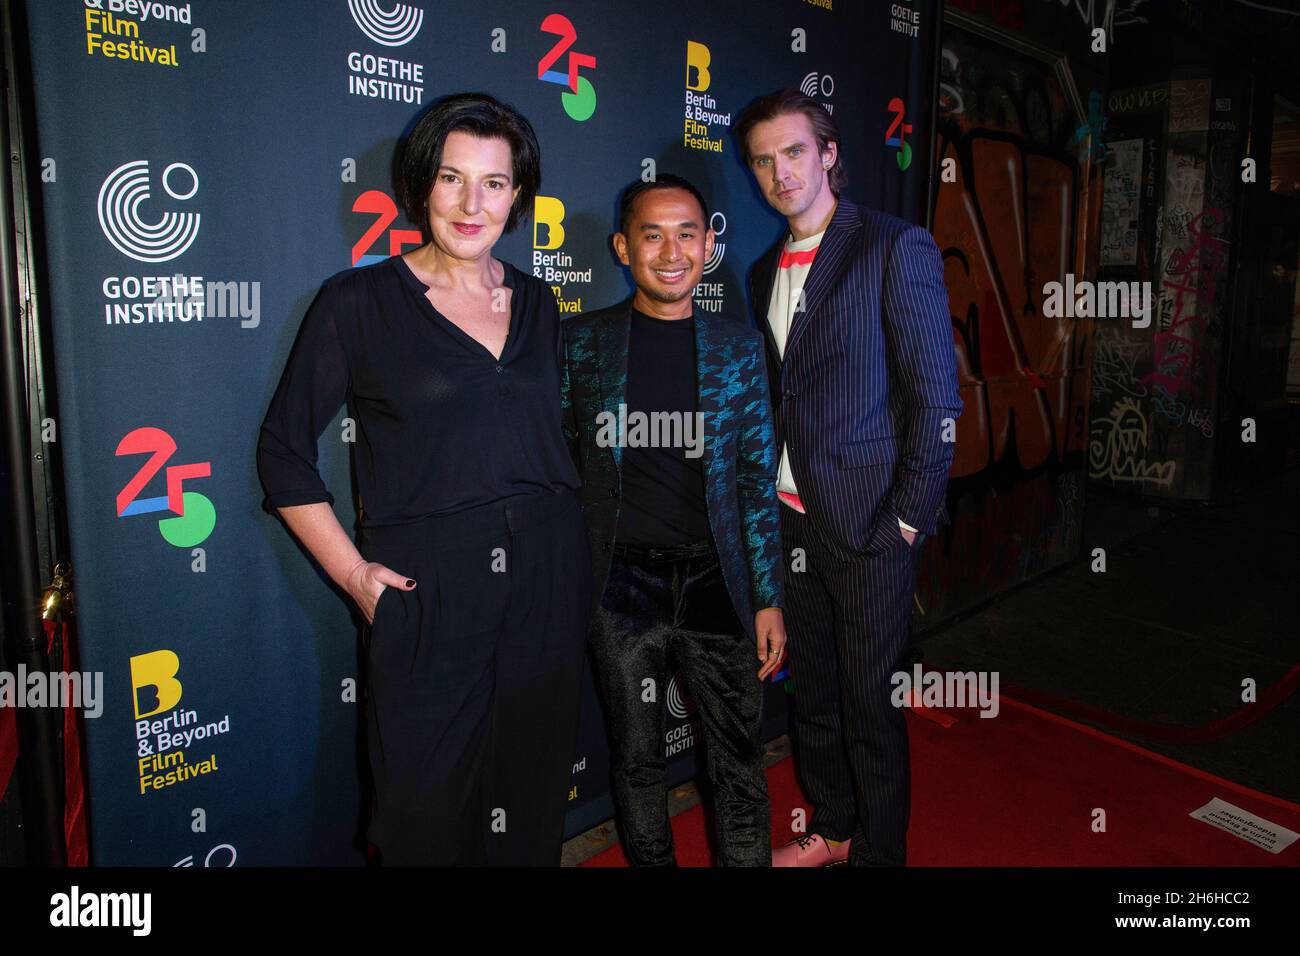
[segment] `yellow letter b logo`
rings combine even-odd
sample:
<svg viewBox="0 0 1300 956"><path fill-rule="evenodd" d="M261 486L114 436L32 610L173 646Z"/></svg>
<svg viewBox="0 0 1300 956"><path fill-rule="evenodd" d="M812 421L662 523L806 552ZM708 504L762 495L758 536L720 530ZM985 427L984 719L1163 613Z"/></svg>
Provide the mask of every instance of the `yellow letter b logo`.
<svg viewBox="0 0 1300 956"><path fill-rule="evenodd" d="M134 656L130 660L136 719L142 719L175 708L182 696L182 684L175 678L180 666L178 655L169 650L160 650L141 655Z"/></svg>
<svg viewBox="0 0 1300 956"><path fill-rule="evenodd" d="M534 248L546 250L558 249L563 243L565 236L565 231L562 224L565 213L564 204L558 198L540 195L535 196L534 218Z"/></svg>
<svg viewBox="0 0 1300 956"><path fill-rule="evenodd" d="M687 60L686 85L688 89L699 92L708 91L711 81L711 75L708 68L711 61L711 55L708 47L703 44L687 40ZM692 82L692 70L696 78Z"/></svg>

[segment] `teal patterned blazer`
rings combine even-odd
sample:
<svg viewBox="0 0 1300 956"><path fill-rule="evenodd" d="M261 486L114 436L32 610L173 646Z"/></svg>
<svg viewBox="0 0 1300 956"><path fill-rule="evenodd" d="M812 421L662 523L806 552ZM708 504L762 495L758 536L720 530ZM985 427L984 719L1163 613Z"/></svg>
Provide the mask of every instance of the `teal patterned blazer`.
<svg viewBox="0 0 1300 956"><path fill-rule="evenodd" d="M698 401L705 428L703 461L708 519L728 591L749 636L754 637L754 615L759 609L782 606L784 579L776 485L778 464L762 335L743 322L724 316L697 313L695 319ZM620 508L622 448L598 445L599 415L604 410L616 415L625 400L632 298L615 306L575 317L562 322L562 392L565 436L583 481L581 496L591 544L594 571L593 608L601 601L616 535Z"/></svg>

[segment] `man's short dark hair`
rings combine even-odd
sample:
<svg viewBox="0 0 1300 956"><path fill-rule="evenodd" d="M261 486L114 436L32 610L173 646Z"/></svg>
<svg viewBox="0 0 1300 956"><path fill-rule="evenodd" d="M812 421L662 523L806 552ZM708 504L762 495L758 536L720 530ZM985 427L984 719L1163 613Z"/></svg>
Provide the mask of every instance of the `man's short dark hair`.
<svg viewBox="0 0 1300 956"><path fill-rule="evenodd" d="M526 118L512 107L485 93L460 93L447 96L434 102L413 128L404 145L398 168L399 196L407 218L419 225L425 241L430 240L427 203L441 159L446 138L451 132L460 130L481 138L501 138L509 145L512 159L512 187L519 187L519 193L512 205L505 227L506 232L512 231L530 212L541 183L540 149L534 130Z"/></svg>
<svg viewBox="0 0 1300 956"><path fill-rule="evenodd" d="M708 230L710 216L708 206L699 190L690 182L683 177L672 174L660 174L654 179L647 181L638 179L627 187L623 192L620 204L619 231L626 234L628 222L632 215L637 198L650 191L664 189L678 189L685 190L695 198L700 206L702 218L702 229Z"/></svg>
<svg viewBox="0 0 1300 956"><path fill-rule="evenodd" d="M816 139L819 153L825 150L829 141L840 145L841 139L837 124L829 112L819 103L796 89L786 88L759 98L746 107L738 117L734 130L740 145L745 165L750 167L752 158L749 146L749 137L755 126L783 115L801 113L809 119ZM828 181L832 192L838 195L849 180L837 148L835 163L828 172Z"/></svg>

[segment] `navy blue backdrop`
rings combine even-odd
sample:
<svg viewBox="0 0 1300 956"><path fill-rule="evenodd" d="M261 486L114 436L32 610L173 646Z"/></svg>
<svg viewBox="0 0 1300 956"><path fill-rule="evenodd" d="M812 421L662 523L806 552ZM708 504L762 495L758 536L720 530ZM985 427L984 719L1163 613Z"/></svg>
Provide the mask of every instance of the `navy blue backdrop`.
<svg viewBox="0 0 1300 956"><path fill-rule="evenodd" d="M854 199L920 221L928 168L934 0L792 0L626 3L597 0L275 0L44 0L27 5L37 104L37 136L64 462L84 668L105 672L105 713L88 724L92 862L103 865L358 864L363 752L357 638L352 615L279 522L262 512L253 455L259 425L306 307L328 274L415 246L419 233L396 212L391 181L392 147L427 102L452 91L485 90L519 107L536 127L543 149L543 186L532 219L498 246L496 254L547 279L566 314L601 307L628 295L630 284L608 250L617 191L649 167L691 177L712 203L719 249L696 295L700 309L744 311L744 271L782 230L742 168L730 128L744 103L779 86L803 86L838 119ZM570 798L570 834L610 815L602 718L589 684ZM344 410L321 440L321 469L345 528L354 522ZM687 688L673 686L668 740L674 783L692 774L695 737ZM768 737L784 730L786 696L780 683L769 690Z"/></svg>

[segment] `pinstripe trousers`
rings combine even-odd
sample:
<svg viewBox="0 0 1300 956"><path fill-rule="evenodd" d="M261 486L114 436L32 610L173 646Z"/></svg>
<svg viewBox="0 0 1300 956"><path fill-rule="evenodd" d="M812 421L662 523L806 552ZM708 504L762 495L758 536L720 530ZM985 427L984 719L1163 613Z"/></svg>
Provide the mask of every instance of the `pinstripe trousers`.
<svg viewBox="0 0 1300 956"><path fill-rule="evenodd" d="M802 548L803 562L794 561L787 576L785 617L794 685L796 763L800 785L815 806L809 831L834 840L852 839L851 865L904 865L910 806L910 772L908 738L903 711L891 705L891 676L900 668L909 644L909 627L916 563L923 535L910 547L902 536L879 556L838 557L823 541L806 516L782 504L782 535L788 555Z"/></svg>

